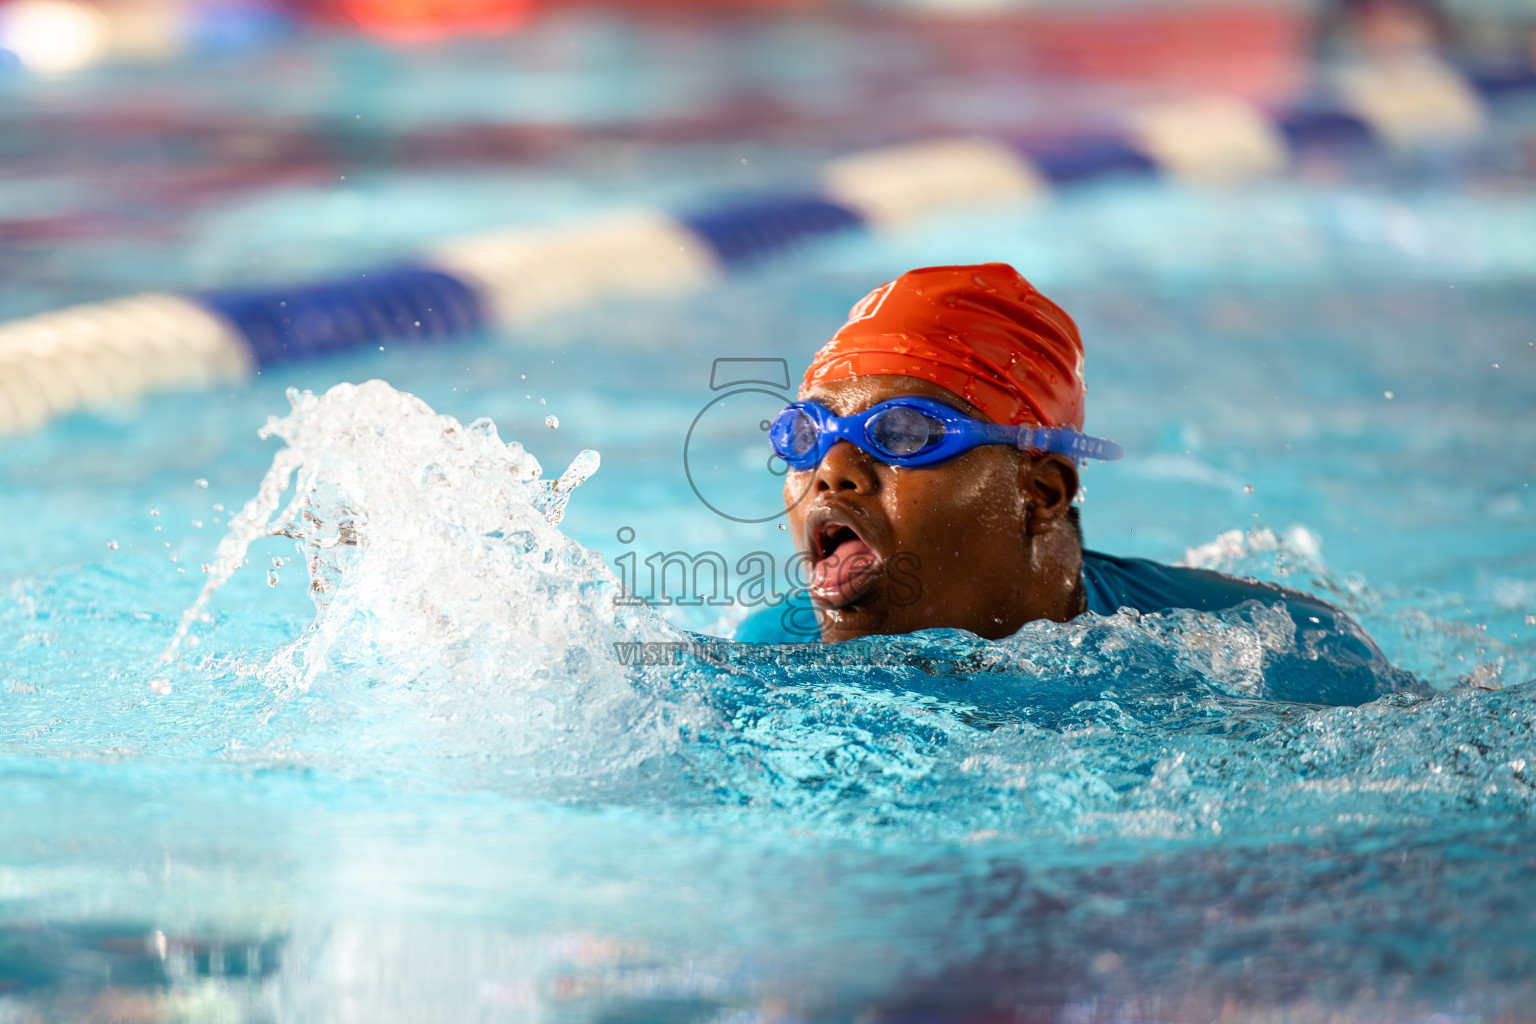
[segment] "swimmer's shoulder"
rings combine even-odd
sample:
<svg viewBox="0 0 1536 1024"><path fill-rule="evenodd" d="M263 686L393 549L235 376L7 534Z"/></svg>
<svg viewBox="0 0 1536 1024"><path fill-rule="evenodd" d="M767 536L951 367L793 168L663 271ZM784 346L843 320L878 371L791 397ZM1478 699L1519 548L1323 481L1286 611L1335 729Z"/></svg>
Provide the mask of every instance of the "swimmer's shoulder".
<svg viewBox="0 0 1536 1024"><path fill-rule="evenodd" d="M732 639L738 642L771 644L809 643L821 640L816 626L814 612L808 595L801 590L788 595L781 604L760 609L746 617L737 627Z"/></svg>
<svg viewBox="0 0 1536 1024"><path fill-rule="evenodd" d="M1358 704L1396 690L1418 690L1422 687L1408 674L1392 666L1365 630L1341 609L1313 595L1258 580L1240 578L1209 570L1167 565L1140 558L1125 558L1084 550L1082 571L1088 612L1108 616L1124 606L1146 614L1185 608L1205 612L1221 612L1254 600L1270 607L1279 601L1295 626L1295 653L1277 659L1266 674L1275 695L1285 699L1334 704Z"/></svg>
<svg viewBox="0 0 1536 1024"><path fill-rule="evenodd" d="M1329 621L1347 617L1340 609L1312 595L1259 580L1232 576L1211 570L1162 564L1148 559L1113 556L1084 549L1082 559L1082 571L1088 612L1108 616L1124 606L1145 614L1182 608L1212 612L1227 610L1252 599L1268 603L1282 601L1291 609Z"/></svg>
<svg viewBox="0 0 1536 1024"><path fill-rule="evenodd" d="M1257 580L1240 578L1209 570L1163 564L1147 559L1115 556L1084 549L1082 556L1082 571L1088 612L1108 616L1124 606L1145 614L1181 608L1213 612L1229 609L1250 600L1279 601L1313 610L1326 610L1330 618L1344 614L1331 605L1311 595Z"/></svg>

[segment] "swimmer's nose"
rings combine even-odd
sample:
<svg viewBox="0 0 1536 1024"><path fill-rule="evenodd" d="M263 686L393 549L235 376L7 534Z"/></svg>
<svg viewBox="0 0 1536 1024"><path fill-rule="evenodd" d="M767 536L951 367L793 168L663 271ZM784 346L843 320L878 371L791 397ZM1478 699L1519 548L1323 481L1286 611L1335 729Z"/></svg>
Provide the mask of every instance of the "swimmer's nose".
<svg viewBox="0 0 1536 1024"><path fill-rule="evenodd" d="M817 492L834 491L851 491L861 494L873 493L878 485L878 478L875 472L872 458L856 446L846 441L840 441L833 445L817 468L814 488Z"/></svg>

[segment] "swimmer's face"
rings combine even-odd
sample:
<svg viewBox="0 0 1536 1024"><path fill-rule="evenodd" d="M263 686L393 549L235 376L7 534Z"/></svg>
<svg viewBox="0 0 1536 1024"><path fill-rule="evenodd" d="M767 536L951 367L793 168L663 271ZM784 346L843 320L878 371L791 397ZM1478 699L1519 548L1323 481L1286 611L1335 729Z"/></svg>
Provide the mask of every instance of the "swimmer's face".
<svg viewBox="0 0 1536 1024"><path fill-rule="evenodd" d="M806 560L809 591L825 641L936 628L962 628L989 638L1008 636L1033 618L1060 617L1052 598L1064 581L1038 579L1043 571L1034 538L1061 523L1078 487L1075 466L1058 455L1031 456L1006 445L983 445L949 461L928 467L904 468L888 465L848 442L836 443L815 470L789 471L784 484L789 525L798 548ZM978 410L948 390L914 377L875 375L820 384L804 396L843 417L901 395L919 395L941 401L972 417L986 419ZM1075 567L1065 586L1075 586Z"/></svg>

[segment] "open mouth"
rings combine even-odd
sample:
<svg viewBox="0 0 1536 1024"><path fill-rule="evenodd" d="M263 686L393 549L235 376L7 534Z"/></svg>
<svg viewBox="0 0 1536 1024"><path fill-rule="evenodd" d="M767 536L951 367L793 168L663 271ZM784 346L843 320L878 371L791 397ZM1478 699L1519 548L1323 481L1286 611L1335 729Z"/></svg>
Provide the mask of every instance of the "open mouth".
<svg viewBox="0 0 1536 1024"><path fill-rule="evenodd" d="M871 589L877 580L881 559L848 522L835 518L825 518L811 528L810 545L814 563L809 589L810 595L814 601L825 606L841 607L854 603Z"/></svg>

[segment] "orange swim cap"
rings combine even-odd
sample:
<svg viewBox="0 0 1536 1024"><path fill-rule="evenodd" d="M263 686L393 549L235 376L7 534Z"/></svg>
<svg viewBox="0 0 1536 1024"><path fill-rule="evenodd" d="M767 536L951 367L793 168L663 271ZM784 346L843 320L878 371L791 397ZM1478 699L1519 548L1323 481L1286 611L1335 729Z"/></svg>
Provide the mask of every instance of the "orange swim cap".
<svg viewBox="0 0 1536 1024"><path fill-rule="evenodd" d="M1073 320L1006 263L916 269L871 292L851 310L849 320L813 358L801 386L802 398L810 387L825 382L878 374L910 376L935 383L965 399L996 423L1067 427L1081 432L1084 418L1083 346Z"/></svg>

